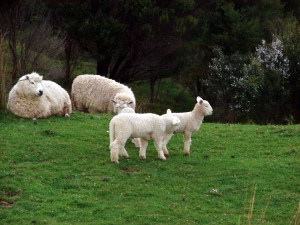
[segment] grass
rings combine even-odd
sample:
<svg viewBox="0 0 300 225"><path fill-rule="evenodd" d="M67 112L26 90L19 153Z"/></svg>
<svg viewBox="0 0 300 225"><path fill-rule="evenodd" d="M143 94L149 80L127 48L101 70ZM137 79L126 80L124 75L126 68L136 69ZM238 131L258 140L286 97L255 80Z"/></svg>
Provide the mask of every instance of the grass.
<svg viewBox="0 0 300 225"><path fill-rule="evenodd" d="M176 134L171 140L169 146L171 156L165 161L158 160L156 151L151 142L148 148L146 160L140 160L133 144L128 142L127 149L130 156L130 160L120 159L119 166L110 162L109 153L108 124L112 116L102 114L92 115L75 112L69 119L55 117L34 121L20 118L4 113L0 113L0 224L165 224L299 224L300 178L300 125L277 126L239 125L210 123L204 122L200 131L192 136L191 157L184 157L182 153L182 137Z"/></svg>

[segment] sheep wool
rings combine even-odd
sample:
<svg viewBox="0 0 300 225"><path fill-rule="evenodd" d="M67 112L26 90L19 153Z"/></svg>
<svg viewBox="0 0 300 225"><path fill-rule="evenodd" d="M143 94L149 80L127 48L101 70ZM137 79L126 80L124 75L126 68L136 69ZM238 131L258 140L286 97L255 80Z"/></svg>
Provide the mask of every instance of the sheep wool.
<svg viewBox="0 0 300 225"><path fill-rule="evenodd" d="M184 141L184 149L183 151L185 155L190 155L191 137L193 133L199 130L205 116L211 115L213 112L213 110L211 106L208 101L204 100L200 97L198 96L196 99L197 103L195 105L193 110L189 112L177 113L173 113L171 114L179 118L180 122L180 124L179 129L174 133L183 133ZM168 140L166 138L163 144L163 151L164 151L166 155L169 155L167 147Z"/></svg>
<svg viewBox="0 0 300 225"><path fill-rule="evenodd" d="M162 149L162 145L165 138L171 136L175 130L179 128L180 120L176 117L168 114L161 116L155 114L149 113L142 114L134 113L122 113L113 117L109 124L110 144L110 153L112 162L119 163L118 158L119 154L127 159L129 156L125 148L126 141L130 138L140 138L140 143L141 143L139 155L140 159L146 159L146 149L148 144L148 140L152 139L157 150L159 159L165 160L166 158Z"/></svg>
<svg viewBox="0 0 300 225"><path fill-rule="evenodd" d="M123 108L129 107L135 110L136 102L135 97L131 89L128 87L111 79L106 78L99 75L78 75L74 80L72 86L71 97L73 105L74 110L92 113L102 112L114 114L118 114Z"/></svg>
<svg viewBox="0 0 300 225"><path fill-rule="evenodd" d="M11 112L16 115L25 118L30 118L34 119L39 118L45 118L51 116L62 116L69 117L72 111L71 101L68 93L60 86L54 82L47 80L43 80L43 77L37 73L33 72L33 73L22 76L18 81L13 87L10 92L8 97L7 108L8 112Z"/></svg>

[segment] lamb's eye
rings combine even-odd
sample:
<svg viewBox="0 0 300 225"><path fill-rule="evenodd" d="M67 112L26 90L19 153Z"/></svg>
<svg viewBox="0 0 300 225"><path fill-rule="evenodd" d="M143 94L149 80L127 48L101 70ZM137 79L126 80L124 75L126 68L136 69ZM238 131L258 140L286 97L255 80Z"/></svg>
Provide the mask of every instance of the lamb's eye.
<svg viewBox="0 0 300 225"><path fill-rule="evenodd" d="M31 84L35 84L35 82L34 81L30 81Z"/></svg>

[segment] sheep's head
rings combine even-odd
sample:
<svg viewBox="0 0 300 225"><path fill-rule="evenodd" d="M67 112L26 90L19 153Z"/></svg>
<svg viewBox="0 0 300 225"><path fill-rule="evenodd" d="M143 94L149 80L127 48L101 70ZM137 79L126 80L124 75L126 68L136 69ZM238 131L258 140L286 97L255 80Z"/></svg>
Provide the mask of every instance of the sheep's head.
<svg viewBox="0 0 300 225"><path fill-rule="evenodd" d="M173 115L172 114L171 110L169 109L168 109L166 114L163 115L164 119L165 117L166 123L166 132L168 132L172 133L179 129L180 125L180 121L179 118Z"/></svg>
<svg viewBox="0 0 300 225"><path fill-rule="evenodd" d="M114 104L114 112L115 114L119 114L124 108L130 108L134 109L135 107L135 101L132 96L126 93L117 93L112 101Z"/></svg>
<svg viewBox="0 0 300 225"><path fill-rule="evenodd" d="M135 113L134 109L129 107L125 107L127 108L123 108L118 114L123 113Z"/></svg>
<svg viewBox="0 0 300 225"><path fill-rule="evenodd" d="M204 116L212 115L213 111L213 110L211 106L208 101L204 100L200 97L198 96L196 100L197 102L197 106L199 107L200 105L200 108Z"/></svg>
<svg viewBox="0 0 300 225"><path fill-rule="evenodd" d="M38 97L43 95L43 90L42 81L43 77L38 74L34 72L33 73L26 75L22 76L19 80L18 82L22 87L22 91L25 96L38 96Z"/></svg>

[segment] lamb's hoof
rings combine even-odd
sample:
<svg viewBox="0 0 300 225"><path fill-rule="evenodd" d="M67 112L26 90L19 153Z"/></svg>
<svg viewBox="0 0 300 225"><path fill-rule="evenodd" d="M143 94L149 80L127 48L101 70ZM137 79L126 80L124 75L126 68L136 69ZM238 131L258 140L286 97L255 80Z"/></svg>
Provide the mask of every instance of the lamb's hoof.
<svg viewBox="0 0 300 225"><path fill-rule="evenodd" d="M169 156L170 158L170 154L168 153L164 153L164 156L168 158Z"/></svg>
<svg viewBox="0 0 300 225"><path fill-rule="evenodd" d="M117 160L111 160L112 163L119 164L119 161Z"/></svg>
<svg viewBox="0 0 300 225"><path fill-rule="evenodd" d="M184 152L184 156L190 156L190 153L188 152Z"/></svg>
<svg viewBox="0 0 300 225"><path fill-rule="evenodd" d="M146 158L146 156L140 156L138 157L142 160L145 160Z"/></svg>
<svg viewBox="0 0 300 225"><path fill-rule="evenodd" d="M65 114L65 118L70 118L70 115L69 114Z"/></svg>
<svg viewBox="0 0 300 225"><path fill-rule="evenodd" d="M125 159L129 159L129 156L127 155L121 156Z"/></svg>
<svg viewBox="0 0 300 225"><path fill-rule="evenodd" d="M159 157L160 160L166 160L166 157Z"/></svg>

